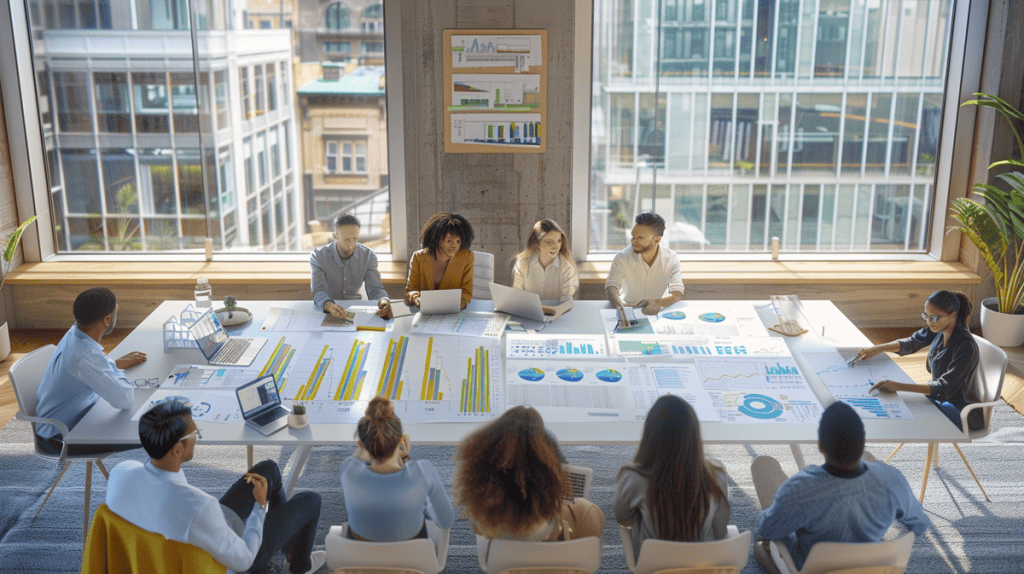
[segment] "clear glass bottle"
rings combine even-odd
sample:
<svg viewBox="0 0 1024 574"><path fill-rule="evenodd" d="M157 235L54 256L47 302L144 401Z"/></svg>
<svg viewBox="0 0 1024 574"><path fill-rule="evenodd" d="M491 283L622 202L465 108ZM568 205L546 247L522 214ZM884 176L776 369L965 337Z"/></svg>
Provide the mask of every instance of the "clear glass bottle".
<svg viewBox="0 0 1024 574"><path fill-rule="evenodd" d="M198 309L207 309L212 307L212 289L207 279L205 278L199 278L195 290L195 307Z"/></svg>

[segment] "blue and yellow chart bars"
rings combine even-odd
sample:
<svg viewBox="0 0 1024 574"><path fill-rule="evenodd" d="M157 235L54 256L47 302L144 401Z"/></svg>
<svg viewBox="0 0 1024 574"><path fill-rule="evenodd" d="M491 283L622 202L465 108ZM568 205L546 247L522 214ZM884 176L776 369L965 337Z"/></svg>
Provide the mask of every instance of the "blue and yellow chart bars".
<svg viewBox="0 0 1024 574"><path fill-rule="evenodd" d="M420 400L429 400L436 401L443 400L443 394L440 390L442 370L441 366L431 366L431 360L433 357L433 349L434 337L429 337L425 363L423 384L421 388Z"/></svg>
<svg viewBox="0 0 1024 574"><path fill-rule="evenodd" d="M334 397L335 401L341 400L348 401L358 399L362 389L362 384L366 375L365 364L372 344L357 339L353 344L348 357L339 387Z"/></svg>
<svg viewBox="0 0 1024 574"><path fill-rule="evenodd" d="M389 340L388 346L383 358L383 367L375 396L384 396L397 401L401 396L404 381L402 379L404 364L409 343L409 336L401 336L397 341L393 339Z"/></svg>
<svg viewBox="0 0 1024 574"><path fill-rule="evenodd" d="M476 348L472 358L467 359L467 367L466 378L462 380L462 390L459 413L491 413L490 396L490 351L481 346Z"/></svg>
<svg viewBox="0 0 1024 574"><path fill-rule="evenodd" d="M263 369L260 372L259 376L263 376L269 373L273 374L278 384L279 390L283 390L286 382L285 373L296 352L294 348L290 345L286 344L286 337L281 338Z"/></svg>

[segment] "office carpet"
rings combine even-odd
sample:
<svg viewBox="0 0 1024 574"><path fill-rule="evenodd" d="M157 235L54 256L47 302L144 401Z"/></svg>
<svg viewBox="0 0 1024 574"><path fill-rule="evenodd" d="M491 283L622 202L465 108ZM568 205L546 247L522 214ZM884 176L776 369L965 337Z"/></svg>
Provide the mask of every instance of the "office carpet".
<svg viewBox="0 0 1024 574"><path fill-rule="evenodd" d="M992 435L962 448L993 501L987 503L952 447L940 448L940 468L931 474L924 504L934 528L916 541L908 572L927 574L942 572L1024 573L1024 471L1024 419L1006 405L997 407ZM54 464L33 456L28 425L14 419L0 430L0 573L76 572L80 566L80 553L84 465L78 464L66 476L34 523L31 518L59 470ZM788 447L765 445L710 446L708 452L725 463L730 475L731 521L741 529L756 532L756 519L760 509L750 480L749 465L755 455L768 454L777 457L788 472L796 471ZM318 491L325 500L316 541L321 549L328 528L347 519L337 476L340 459L350 453L349 448L314 447L296 489ZM218 496L245 468L244 448L237 446L198 446L195 459L185 469L191 483ZM610 514L616 471L634 453L631 447L589 446L564 446L565 454L571 463L592 467L595 473L591 499ZM478 571L474 536L465 519L460 518L453 529L446 572L468 573ZM924 445L906 445L891 462L905 474L915 492L919 489L925 452ZM602 572L625 572L626 568L617 527L610 518L603 535ZM452 447L413 446L413 457L430 460L447 481L452 475ZM271 458L286 468L292 448L260 447L256 449L257 459ZM106 483L100 474L94 471L92 509L104 501ZM110 457L108 467L128 458L144 459L142 449ZM820 456L810 444L802 449L809 464L820 463ZM882 459L894 445L878 444L868 448ZM752 556L743 572L749 574L764 572ZM277 564L283 573L288 571L279 557ZM902 531L894 526L891 537Z"/></svg>

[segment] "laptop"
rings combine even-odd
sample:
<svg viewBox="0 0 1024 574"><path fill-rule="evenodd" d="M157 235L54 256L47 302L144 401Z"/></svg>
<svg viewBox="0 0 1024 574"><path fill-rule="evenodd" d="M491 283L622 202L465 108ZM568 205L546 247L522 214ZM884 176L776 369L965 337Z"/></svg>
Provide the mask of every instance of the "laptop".
<svg viewBox="0 0 1024 574"><path fill-rule="evenodd" d="M188 328L190 332L197 342L200 349L211 365L235 366L247 366L251 364L267 342L268 338L250 338L230 337L224 330L215 313L210 309Z"/></svg>
<svg viewBox="0 0 1024 574"><path fill-rule="evenodd" d="M491 282L490 287L495 311L498 311L537 321L547 322L552 320L553 316L544 314L539 294L533 292L517 289Z"/></svg>
<svg viewBox="0 0 1024 574"><path fill-rule="evenodd" d="M288 422L287 416L291 411L282 406L277 384L273 374L268 374L235 389L243 417L247 425L251 426L265 435L269 435L287 426Z"/></svg>
<svg viewBox="0 0 1024 574"><path fill-rule="evenodd" d="M440 314L459 313L461 310L461 303L462 289L447 289L445 290L424 290L420 292L420 313L425 314Z"/></svg>

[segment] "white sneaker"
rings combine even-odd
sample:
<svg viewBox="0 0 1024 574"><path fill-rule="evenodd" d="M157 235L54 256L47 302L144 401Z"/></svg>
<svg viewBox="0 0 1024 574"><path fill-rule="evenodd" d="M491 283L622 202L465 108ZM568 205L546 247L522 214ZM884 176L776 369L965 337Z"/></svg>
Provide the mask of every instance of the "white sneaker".
<svg viewBox="0 0 1024 574"><path fill-rule="evenodd" d="M326 563L327 556L326 551L315 551L310 554L311 564L311 568L306 574L312 574L316 572L323 567Z"/></svg>

